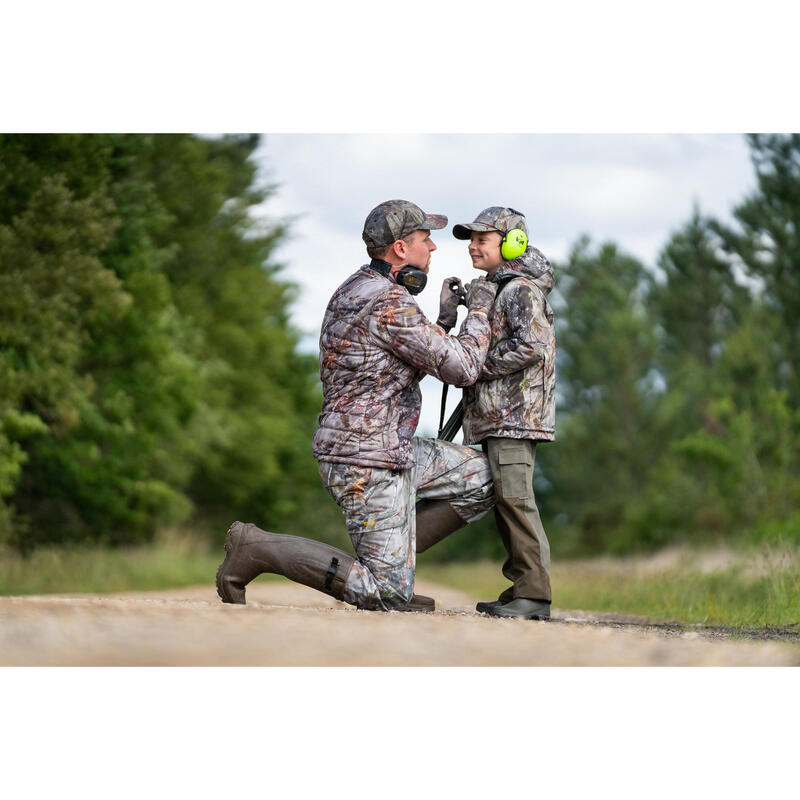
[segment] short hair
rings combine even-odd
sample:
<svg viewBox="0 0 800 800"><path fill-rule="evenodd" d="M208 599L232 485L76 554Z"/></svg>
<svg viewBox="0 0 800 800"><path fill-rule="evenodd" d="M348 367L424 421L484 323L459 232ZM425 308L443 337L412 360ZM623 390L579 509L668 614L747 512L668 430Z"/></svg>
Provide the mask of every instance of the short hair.
<svg viewBox="0 0 800 800"><path fill-rule="evenodd" d="M374 259L384 259L386 255L392 246L391 244L387 246L378 247L366 246L367 254ZM414 230L401 239L395 240L396 242L401 240L409 244L411 243L411 239L418 229Z"/></svg>
<svg viewBox="0 0 800 800"><path fill-rule="evenodd" d="M389 249L389 246L377 247L371 246L366 247L369 257L375 259L384 259Z"/></svg>

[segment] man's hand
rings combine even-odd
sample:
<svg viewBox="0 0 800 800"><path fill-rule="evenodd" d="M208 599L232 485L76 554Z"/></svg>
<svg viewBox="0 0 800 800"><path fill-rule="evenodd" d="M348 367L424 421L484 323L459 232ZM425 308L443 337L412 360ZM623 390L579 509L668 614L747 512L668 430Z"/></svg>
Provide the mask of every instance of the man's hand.
<svg viewBox="0 0 800 800"><path fill-rule="evenodd" d="M440 294L440 306L439 315L437 319L437 324L449 331L456 324L457 318L457 307L465 302L465 292L461 280L456 277L451 277L444 280Z"/></svg>
<svg viewBox="0 0 800 800"><path fill-rule="evenodd" d="M485 311L487 314L492 305L497 289L497 284L481 278L472 281L467 284L466 291L466 304L469 310L475 309Z"/></svg>

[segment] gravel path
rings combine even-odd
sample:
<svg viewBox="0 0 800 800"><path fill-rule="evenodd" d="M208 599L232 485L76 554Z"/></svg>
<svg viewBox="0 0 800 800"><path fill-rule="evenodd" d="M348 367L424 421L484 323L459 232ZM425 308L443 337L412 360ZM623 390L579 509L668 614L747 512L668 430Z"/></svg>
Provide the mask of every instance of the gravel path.
<svg viewBox="0 0 800 800"><path fill-rule="evenodd" d="M477 598L418 579L417 591L437 598L436 614L361 612L304 587L286 582L259 582L249 587L247 606L222 605L212 586L110 595L55 595L0 598L0 665L254 665L419 666L714 665L800 665L800 645L783 641L757 641L731 637L719 629L650 626L640 618L555 609L553 622L490 619L473 612Z"/></svg>

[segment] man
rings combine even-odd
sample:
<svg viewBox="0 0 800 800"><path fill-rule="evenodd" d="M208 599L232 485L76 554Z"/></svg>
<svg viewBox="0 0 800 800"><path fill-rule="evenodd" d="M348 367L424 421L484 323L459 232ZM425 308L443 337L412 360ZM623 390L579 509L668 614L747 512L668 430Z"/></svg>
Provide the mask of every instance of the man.
<svg viewBox="0 0 800 800"><path fill-rule="evenodd" d="M555 420L555 342L553 312L546 298L553 285L553 269L540 250L527 245L528 229L523 215L511 208L491 207L482 211L472 223L453 226L454 237L469 241L469 252L474 268L486 272L498 289L490 319L492 333L490 347L478 381L464 390L464 444L481 443L489 459L497 500L494 511L498 530L508 555L502 572L512 583L496 601L479 603L476 610L493 616L549 620L551 599L549 544L537 510L532 483L537 442L554 440Z"/></svg>
<svg viewBox="0 0 800 800"><path fill-rule="evenodd" d="M409 201L393 200L380 204L367 216L362 236L372 261L355 272L336 290L327 308L320 336L320 368L324 403L313 445L322 481L343 512L357 558L328 545L298 537L275 534L236 521L229 530L225 544L226 556L217 573L217 589L224 602L245 603L245 585L262 571L281 574L360 608L376 610L432 610L433 600L413 597L417 517L426 530L426 547L459 527L484 515L495 501L488 462L481 452L447 442L414 438L421 405L419 379L426 373L453 385L466 386L476 381L487 351L490 333L488 315L497 287L488 281L474 281L464 300L469 310L457 336L448 336L440 324L453 325L463 290L457 278L446 279L441 290L439 324L429 323L412 296L424 287L434 246L429 233L446 225L447 217L427 214Z"/></svg>

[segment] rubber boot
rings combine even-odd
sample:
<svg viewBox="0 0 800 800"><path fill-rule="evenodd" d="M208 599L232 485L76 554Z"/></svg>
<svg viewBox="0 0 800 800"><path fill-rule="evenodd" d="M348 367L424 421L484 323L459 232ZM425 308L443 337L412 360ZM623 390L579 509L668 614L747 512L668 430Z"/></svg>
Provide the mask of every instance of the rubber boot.
<svg viewBox="0 0 800 800"><path fill-rule="evenodd" d="M550 603L545 601L523 598L516 598L507 603L498 605L487 609L485 613L491 616L507 618L514 618L530 620L550 620Z"/></svg>
<svg viewBox="0 0 800 800"><path fill-rule="evenodd" d="M421 500L416 503L416 553L422 553L449 535L467 524L453 509L446 500Z"/></svg>
<svg viewBox="0 0 800 800"><path fill-rule="evenodd" d="M272 533L261 530L254 525L236 521L229 527L225 543L226 557L217 570L216 580L217 592L224 603L245 604L245 586L257 576L265 572L282 575L294 581L318 590L339 600L343 597L347 577L355 561L354 557L327 544L299 537Z"/></svg>
<svg viewBox="0 0 800 800"><path fill-rule="evenodd" d="M432 613L435 609L435 602L433 598L422 595L413 594L408 604L402 611L413 612Z"/></svg>
<svg viewBox="0 0 800 800"><path fill-rule="evenodd" d="M341 600L347 576L355 561L354 557L327 544L299 537L266 532L251 524L246 524L236 521L229 527L225 543L226 557L217 570L216 583L218 595L225 603L246 604L245 585L264 572L279 574ZM403 611L431 613L435 608L435 601L430 597L414 594Z"/></svg>

